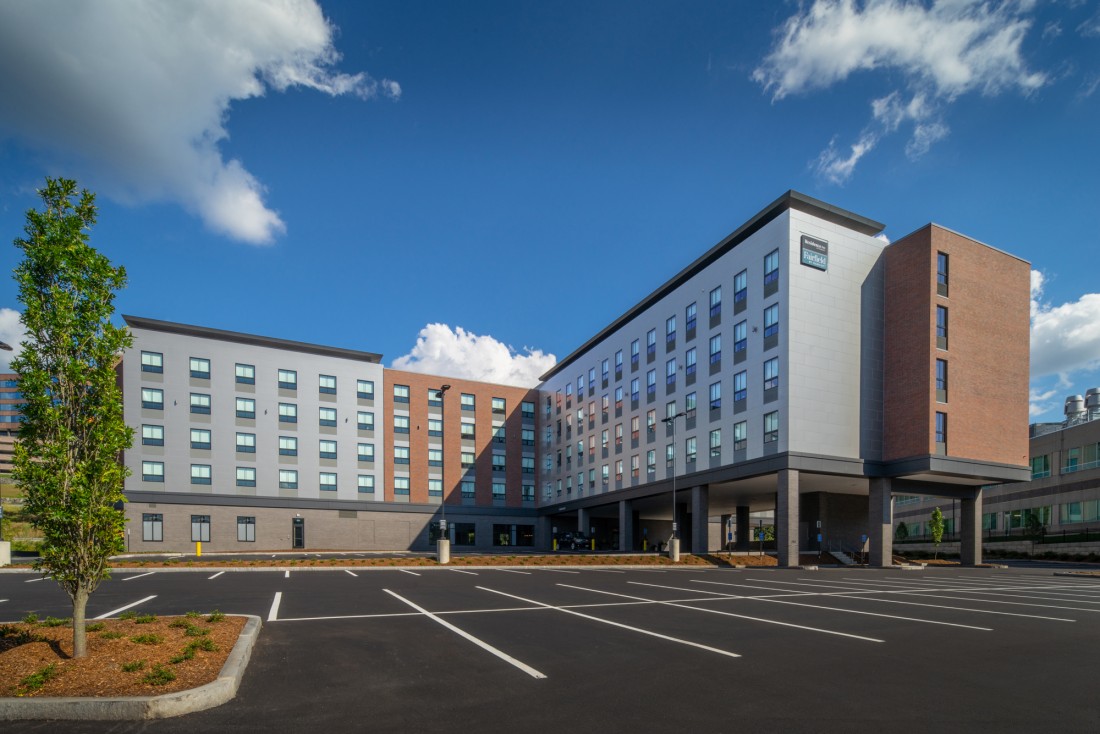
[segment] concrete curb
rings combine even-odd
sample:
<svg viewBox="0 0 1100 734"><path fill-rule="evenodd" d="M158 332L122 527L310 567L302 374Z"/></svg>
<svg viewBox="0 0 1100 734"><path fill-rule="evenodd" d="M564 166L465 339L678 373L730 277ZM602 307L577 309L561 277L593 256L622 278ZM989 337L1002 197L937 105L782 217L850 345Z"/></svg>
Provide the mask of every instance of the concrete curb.
<svg viewBox="0 0 1100 734"><path fill-rule="evenodd" d="M224 704L235 697L262 624L258 616L244 615L247 621L238 639L215 681L196 688L157 696L120 697L116 698L59 698L39 697L21 698L0 698L0 721L25 720L137 720L167 718L209 709Z"/></svg>

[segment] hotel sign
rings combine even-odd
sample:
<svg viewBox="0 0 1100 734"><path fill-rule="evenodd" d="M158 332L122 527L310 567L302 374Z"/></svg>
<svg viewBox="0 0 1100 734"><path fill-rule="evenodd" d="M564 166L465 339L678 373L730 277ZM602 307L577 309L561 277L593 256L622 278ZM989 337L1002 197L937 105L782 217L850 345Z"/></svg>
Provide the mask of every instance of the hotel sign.
<svg viewBox="0 0 1100 734"><path fill-rule="evenodd" d="M826 241L805 235L801 235L801 263L806 266L826 271L828 266L828 244Z"/></svg>

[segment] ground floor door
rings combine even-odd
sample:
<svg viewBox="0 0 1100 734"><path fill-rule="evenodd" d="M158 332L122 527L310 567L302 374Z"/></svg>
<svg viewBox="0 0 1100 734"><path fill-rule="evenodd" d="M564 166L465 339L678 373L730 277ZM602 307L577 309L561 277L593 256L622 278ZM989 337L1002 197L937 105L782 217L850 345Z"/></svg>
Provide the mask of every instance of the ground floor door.
<svg viewBox="0 0 1100 734"><path fill-rule="evenodd" d="M305 543L304 518L294 518L292 526L292 548L297 549L305 549Z"/></svg>

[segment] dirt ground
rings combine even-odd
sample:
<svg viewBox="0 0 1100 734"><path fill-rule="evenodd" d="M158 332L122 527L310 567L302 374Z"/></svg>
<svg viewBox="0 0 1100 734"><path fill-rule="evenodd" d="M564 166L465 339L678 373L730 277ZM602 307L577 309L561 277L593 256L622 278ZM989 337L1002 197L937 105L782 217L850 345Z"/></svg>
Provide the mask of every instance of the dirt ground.
<svg viewBox="0 0 1100 734"><path fill-rule="evenodd" d="M72 625L46 626L56 621L48 619L34 622L0 623L0 696L129 696L158 695L192 688L211 682L217 678L246 621L244 617L215 614L180 617L131 616L127 618L88 623L87 641L88 655L79 659L72 659Z"/></svg>

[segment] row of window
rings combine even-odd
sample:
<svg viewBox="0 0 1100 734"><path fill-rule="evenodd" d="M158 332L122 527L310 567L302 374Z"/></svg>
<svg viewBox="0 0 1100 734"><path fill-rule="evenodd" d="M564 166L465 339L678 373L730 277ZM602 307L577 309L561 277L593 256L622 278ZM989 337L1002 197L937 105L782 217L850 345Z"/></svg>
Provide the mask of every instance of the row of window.
<svg viewBox="0 0 1100 734"><path fill-rule="evenodd" d="M142 387L141 400L142 408L148 410L164 410L164 390L157 388ZM189 393L189 411L193 414L208 415L212 414L212 400L210 394L196 393ZM256 402L253 398L235 397L235 414L236 418L256 419ZM282 423L298 423L298 404L279 402L278 407L278 420ZM336 427L338 420L337 408L319 407L318 412L318 425L324 427ZM373 430L374 416L372 412L357 411L357 422L361 430Z"/></svg>
<svg viewBox="0 0 1100 734"><path fill-rule="evenodd" d="M140 357L141 361L141 371L149 373L163 373L164 367L163 353L142 350ZM211 380L211 361L206 358L190 357L189 362L189 374L191 378ZM256 369L252 364L235 363L235 380L236 384L255 385ZM279 389L298 390L297 370L277 369L277 381ZM318 379L318 394L337 394L337 377L330 375L319 374ZM357 380L356 388L357 398L374 400L374 382L369 380Z"/></svg>
<svg viewBox="0 0 1100 734"><path fill-rule="evenodd" d="M165 463L158 461L142 461L142 480L148 482L165 482ZM213 470L211 465L203 464L190 464L190 484L195 485L211 485L213 480ZM236 487L257 487L256 467L235 467ZM279 489L299 489L299 471L292 469L279 469ZM321 491L337 491L337 474L333 472L318 472L318 486ZM374 493L374 475L358 475L357 481L358 491L365 493Z"/></svg>
<svg viewBox="0 0 1100 734"><path fill-rule="evenodd" d="M1081 446L1064 449L1062 453L1063 464L1060 468L1060 473L1065 474L1092 469L1100 467L1100 443L1091 443ZM1032 479L1038 479L1048 477L1052 474L1052 459L1050 454L1032 457Z"/></svg>
<svg viewBox="0 0 1100 734"><path fill-rule="evenodd" d="M410 403L410 387L406 385L393 384L393 398L395 403ZM474 394L460 393L460 408L465 411L476 411L476 398ZM491 397L491 413L503 415L507 414L507 402L505 398ZM428 388L427 393L428 406L439 407L443 406L439 388ZM528 401L521 401L521 417L534 419L535 403Z"/></svg>

